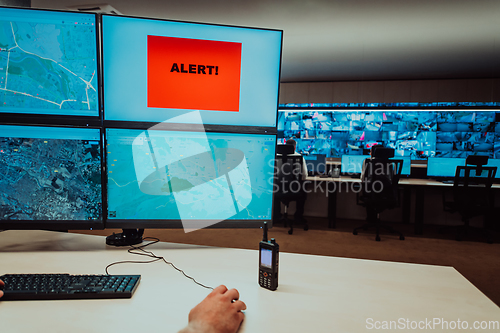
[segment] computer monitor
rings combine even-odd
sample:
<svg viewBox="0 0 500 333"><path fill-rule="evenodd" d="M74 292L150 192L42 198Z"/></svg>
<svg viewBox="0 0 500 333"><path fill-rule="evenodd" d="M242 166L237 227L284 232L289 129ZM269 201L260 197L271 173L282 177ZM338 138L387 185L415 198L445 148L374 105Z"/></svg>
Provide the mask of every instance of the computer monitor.
<svg viewBox="0 0 500 333"><path fill-rule="evenodd" d="M196 229L206 227L260 227L264 221L271 222L274 166L276 135L194 132L166 130L146 130L107 128L106 132L107 186L107 227L130 228L179 228Z"/></svg>
<svg viewBox="0 0 500 333"><path fill-rule="evenodd" d="M200 111L204 125L255 126L276 128L281 57L282 31L276 30L251 28L109 15L102 15L104 113L106 121L162 122L174 117L186 124L195 123L196 119L181 116L195 110Z"/></svg>
<svg viewBox="0 0 500 333"><path fill-rule="evenodd" d="M430 157L427 162L427 177L455 177L456 171L456 166L465 166L466 158L438 158Z"/></svg>
<svg viewBox="0 0 500 333"><path fill-rule="evenodd" d="M370 155L343 155L341 158L341 173L344 175L350 175L361 174L364 160L367 158L370 158Z"/></svg>
<svg viewBox="0 0 500 333"><path fill-rule="evenodd" d="M399 157L394 157L389 159L398 160L402 160L403 162L402 168L401 175L408 176L411 174L411 160L410 156L403 156Z"/></svg>
<svg viewBox="0 0 500 333"><path fill-rule="evenodd" d="M487 164L484 166L493 167L497 167L497 171L495 175L495 178L500 178L500 159L495 159L489 158Z"/></svg>
<svg viewBox="0 0 500 333"><path fill-rule="evenodd" d="M310 175L324 174L327 173L326 159L326 155L324 154L317 154L315 155L303 155L303 157L306 163L307 170Z"/></svg>
<svg viewBox="0 0 500 333"><path fill-rule="evenodd" d="M50 229L57 230L103 228L101 186L101 135L99 129L0 125L0 197L0 229Z"/></svg>
<svg viewBox="0 0 500 333"><path fill-rule="evenodd" d="M99 116L99 66L98 41L96 14L84 13L0 7L1 26L0 43L0 61L3 68L0 72L0 100L0 114L9 113L39 115L78 116Z"/></svg>

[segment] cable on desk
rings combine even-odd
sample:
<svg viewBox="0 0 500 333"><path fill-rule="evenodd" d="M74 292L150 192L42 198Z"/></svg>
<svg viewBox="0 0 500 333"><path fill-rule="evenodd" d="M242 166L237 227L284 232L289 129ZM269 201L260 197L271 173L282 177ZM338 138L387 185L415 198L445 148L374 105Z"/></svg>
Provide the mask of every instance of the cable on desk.
<svg viewBox="0 0 500 333"><path fill-rule="evenodd" d="M148 251L143 248L148 246L159 242L160 240L158 238L150 237L144 237L143 241L149 240L150 242L146 244L138 246L131 245L127 252L131 254L138 255L146 256L154 259L145 261L130 261L128 260L124 261L120 261L112 263L106 266L105 271L107 275L110 275L108 271L110 267L118 264L133 263L151 263L162 260L167 264L171 266L176 270L182 273L186 278L191 279L195 283L207 289L213 290L214 288L203 284L198 282L192 277L188 275L182 270L178 268L171 262L167 261L164 257L155 255L152 251Z"/></svg>

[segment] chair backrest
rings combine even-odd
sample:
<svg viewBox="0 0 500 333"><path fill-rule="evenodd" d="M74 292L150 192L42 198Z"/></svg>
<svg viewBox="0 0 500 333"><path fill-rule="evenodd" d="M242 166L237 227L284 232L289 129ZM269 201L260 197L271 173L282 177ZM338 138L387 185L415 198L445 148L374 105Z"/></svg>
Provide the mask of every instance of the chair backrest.
<svg viewBox="0 0 500 333"><path fill-rule="evenodd" d="M295 153L293 145L287 144L279 144L276 149L276 153L280 155L290 155Z"/></svg>
<svg viewBox="0 0 500 333"><path fill-rule="evenodd" d="M365 205L370 206L378 212L395 207L399 204L398 184L401 174L403 164L403 160L390 160L391 154L386 147L381 155L375 154L375 156L383 155L382 159L378 157L366 159L363 166L362 191L361 196Z"/></svg>
<svg viewBox="0 0 500 333"><path fill-rule="evenodd" d="M292 197L297 194L303 190L302 186L303 182L302 178L303 166L303 157L299 155L278 155L276 159L276 172L275 176L277 188L277 192L282 196L287 196Z"/></svg>
<svg viewBox="0 0 500 333"><path fill-rule="evenodd" d="M475 207L488 207L493 204L491 194L491 187L495 177L497 169L497 167L489 167L481 165L468 165L466 166L457 166L454 179L453 194L455 204L463 210L472 209Z"/></svg>

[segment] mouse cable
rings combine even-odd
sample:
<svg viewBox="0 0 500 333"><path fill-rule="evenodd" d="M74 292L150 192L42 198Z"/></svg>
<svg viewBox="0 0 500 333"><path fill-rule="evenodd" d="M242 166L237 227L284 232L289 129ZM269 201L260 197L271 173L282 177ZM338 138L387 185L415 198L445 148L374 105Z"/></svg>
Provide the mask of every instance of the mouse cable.
<svg viewBox="0 0 500 333"><path fill-rule="evenodd" d="M106 266L105 271L107 275L110 275L108 271L110 267L118 264L133 263L152 263L161 260L183 274L186 278L190 279L195 283L207 289L213 290L214 288L203 284L198 282L192 277L186 274L183 270L178 268L171 262L167 261L164 257L155 255L153 252L145 250L144 248L150 245L158 243L160 241L158 238L150 237L144 237L143 240L149 240L150 242L146 244L138 246L131 245L127 252L131 254L145 256L154 259L145 261L130 261L130 260L114 262Z"/></svg>

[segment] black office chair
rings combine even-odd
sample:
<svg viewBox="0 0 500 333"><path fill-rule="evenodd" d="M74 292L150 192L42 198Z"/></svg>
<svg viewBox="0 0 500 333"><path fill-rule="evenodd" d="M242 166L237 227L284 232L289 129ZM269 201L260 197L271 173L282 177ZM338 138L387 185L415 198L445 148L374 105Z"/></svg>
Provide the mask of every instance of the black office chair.
<svg viewBox="0 0 500 333"><path fill-rule="evenodd" d="M361 186L361 191L357 195L357 204L366 207L367 215L367 223L353 230L353 234L357 235L360 229L366 230L374 227L376 231L375 241L380 241L380 237L379 233L381 229L385 230L391 233L395 233L400 235L400 240L404 240L404 235L400 232L387 225L381 223L380 218L380 213L386 210L395 208L399 206L399 197L398 182L401 174L403 162L402 160L391 160L390 158L394 157L394 149L383 147L374 147L371 152L372 156L364 161Z"/></svg>
<svg viewBox="0 0 500 333"><path fill-rule="evenodd" d="M463 225L442 228L440 232L447 228L452 228L457 230L456 240L461 241L464 235L474 231L478 231L486 237L488 243L492 243L491 235L488 231L487 218L494 205L491 187L497 171L497 167L490 167L484 166L488 161L488 157L484 156L471 156L466 158L466 166L457 166L453 186L453 200L448 201L444 192L443 195L443 204L444 210L453 213L458 212L461 216ZM483 229L474 228L470 226L470 218L484 215L484 224Z"/></svg>
<svg viewBox="0 0 500 333"><path fill-rule="evenodd" d="M284 204L284 212L280 221L283 221L285 228L288 224L290 225L289 234L293 234L293 228L294 220L288 219L288 207L292 201L298 202L299 201L305 200L306 194L303 190L302 170L303 166L302 156L291 156L294 152L294 147L290 145L277 145L276 174L275 176L277 188L278 189L274 195L275 215L280 212L280 202ZM308 225L306 220L304 218L304 230L308 230Z"/></svg>

